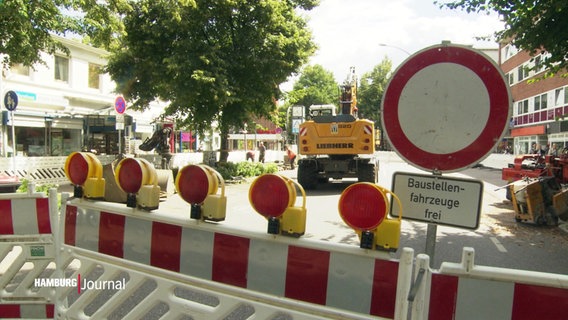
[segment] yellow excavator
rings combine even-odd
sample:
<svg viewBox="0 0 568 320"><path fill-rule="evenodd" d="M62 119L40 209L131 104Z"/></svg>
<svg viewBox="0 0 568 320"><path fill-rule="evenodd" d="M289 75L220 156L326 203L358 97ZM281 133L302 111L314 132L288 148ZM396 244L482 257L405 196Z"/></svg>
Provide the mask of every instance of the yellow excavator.
<svg viewBox="0 0 568 320"><path fill-rule="evenodd" d="M349 75L345 81L340 87L340 114L335 115L335 105L315 105L310 107L310 119L301 124L299 130L299 154L303 156L298 162L298 182L307 190L316 188L318 184L327 182L331 179L357 178L359 182L366 182L377 183L378 177L379 163L375 156L375 130L373 120L357 119L357 77L352 66Z"/></svg>

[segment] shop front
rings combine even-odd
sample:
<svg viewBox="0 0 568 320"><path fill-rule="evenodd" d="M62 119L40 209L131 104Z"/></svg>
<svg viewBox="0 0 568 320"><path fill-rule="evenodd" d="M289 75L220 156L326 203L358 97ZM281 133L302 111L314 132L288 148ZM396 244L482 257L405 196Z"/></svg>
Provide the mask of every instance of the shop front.
<svg viewBox="0 0 568 320"><path fill-rule="evenodd" d="M78 119L70 117L55 117L14 112L14 120L12 124L12 118L7 111L2 113L2 144L2 156L11 156L13 141L12 131L15 135L15 154L19 156L64 156L70 154L71 152L80 150L81 146L81 138L83 126L83 119Z"/></svg>

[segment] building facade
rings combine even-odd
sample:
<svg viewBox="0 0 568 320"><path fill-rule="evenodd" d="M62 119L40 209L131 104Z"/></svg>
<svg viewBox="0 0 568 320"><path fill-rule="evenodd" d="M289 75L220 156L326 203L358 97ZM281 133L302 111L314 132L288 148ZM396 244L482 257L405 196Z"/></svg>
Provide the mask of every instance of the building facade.
<svg viewBox="0 0 568 320"><path fill-rule="evenodd" d="M568 146L568 77L563 77L559 74L552 77L543 77L546 70L540 65L544 54L539 54L533 57L528 52L518 50L509 43L500 44L499 61L500 66L505 74L510 87L513 100L513 108L510 132L505 142L510 150L516 154L523 154L530 153L534 144L547 151L554 143L559 151ZM529 70L536 66L534 70Z"/></svg>
<svg viewBox="0 0 568 320"><path fill-rule="evenodd" d="M155 128L153 122L162 112L165 103L157 103L144 113L127 110L121 115L114 109L118 96L115 92L115 84L108 74L101 72L107 61L108 52L73 40L57 37L70 51L69 55L62 53L53 55L43 54L44 64L39 64L31 68L18 65L3 71L0 80L0 91L3 97L9 91L16 92L18 99L18 105L14 111L8 111L3 105L0 119L0 156L8 156L14 153L13 145L17 156L65 156L75 151L90 150L102 154L118 154L119 148L126 153L134 153L132 149L144 139L152 134Z"/></svg>

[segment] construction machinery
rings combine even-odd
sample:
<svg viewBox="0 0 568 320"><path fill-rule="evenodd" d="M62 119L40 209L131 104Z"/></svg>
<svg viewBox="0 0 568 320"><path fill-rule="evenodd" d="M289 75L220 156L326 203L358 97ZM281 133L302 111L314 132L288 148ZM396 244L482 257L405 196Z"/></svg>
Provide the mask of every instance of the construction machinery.
<svg viewBox="0 0 568 320"><path fill-rule="evenodd" d="M558 225L558 217L564 221L568 220L568 190L561 187L568 182L568 154L564 152L560 156L533 154L520 155L515 158L513 163L502 169L502 179L507 181L507 198L512 201L516 222L529 222L542 225Z"/></svg>
<svg viewBox="0 0 568 320"><path fill-rule="evenodd" d="M340 114L335 115L335 105L319 105L310 107L310 119L301 124L299 130L299 141L298 152L302 156L298 163L298 182L307 190L316 188L319 183L325 183L330 179L357 178L359 182L367 182L376 183L378 179L379 164L374 155L375 151L375 130L373 120L357 119L357 102L356 98L357 80L354 67L352 67L349 75L340 89Z"/></svg>

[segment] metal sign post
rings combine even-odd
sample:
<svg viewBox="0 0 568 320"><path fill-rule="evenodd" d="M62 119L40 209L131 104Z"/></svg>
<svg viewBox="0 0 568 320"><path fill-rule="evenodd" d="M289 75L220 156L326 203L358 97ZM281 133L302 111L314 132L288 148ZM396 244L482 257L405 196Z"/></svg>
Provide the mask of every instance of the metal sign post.
<svg viewBox="0 0 568 320"><path fill-rule="evenodd" d="M16 151L16 142L15 131L14 112L18 104L18 95L13 91L8 91L4 97L4 103L5 107L10 113L11 121L12 143L12 170L16 171L16 163L15 159Z"/></svg>

